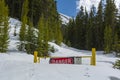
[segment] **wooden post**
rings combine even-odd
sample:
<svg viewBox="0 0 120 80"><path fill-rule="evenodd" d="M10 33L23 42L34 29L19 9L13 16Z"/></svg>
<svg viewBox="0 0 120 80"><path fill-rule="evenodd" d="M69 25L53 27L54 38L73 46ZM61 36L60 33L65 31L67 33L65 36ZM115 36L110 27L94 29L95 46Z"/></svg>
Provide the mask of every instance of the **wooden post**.
<svg viewBox="0 0 120 80"><path fill-rule="evenodd" d="M36 51L34 51L34 63L37 63L37 58L38 52Z"/></svg>
<svg viewBox="0 0 120 80"><path fill-rule="evenodd" d="M96 49L94 48L92 48L92 54L91 61L91 65L96 66Z"/></svg>

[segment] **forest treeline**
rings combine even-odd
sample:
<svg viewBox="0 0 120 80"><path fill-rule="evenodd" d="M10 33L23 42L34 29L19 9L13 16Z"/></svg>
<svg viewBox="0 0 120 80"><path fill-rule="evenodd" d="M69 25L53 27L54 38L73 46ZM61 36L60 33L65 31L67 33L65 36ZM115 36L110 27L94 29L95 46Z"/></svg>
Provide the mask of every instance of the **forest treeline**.
<svg viewBox="0 0 120 80"><path fill-rule="evenodd" d="M22 22L21 25L19 36L20 44L19 42L18 48L20 51L24 51L28 53L29 54L33 54L34 51L38 51L38 56L49 56L49 54L48 54L50 50L54 51L54 48L49 45L49 42L54 42L59 45L60 45L63 39L61 29L61 22L59 14L57 10L56 3L56 1L52 0L0 0L0 4L2 4L4 5L0 5L0 9L4 12L0 12L0 14L3 16L0 16L0 22L1 20L0 26L1 26L4 20L1 18L4 17L8 19L6 21L7 23L10 17L18 19ZM8 33L8 28L5 30L7 35L4 41L6 41L6 43L2 43L2 41L0 41L0 45L0 49L3 49L4 47L4 51L0 50L0 52L6 52L8 49L9 40ZM5 25L8 27L9 26L5 24L4 23L3 28L1 29L5 29ZM5 44L7 46L1 46L1 45ZM18 34L14 33L14 37L15 36ZM16 28L18 26L15 26L15 30ZM0 38L1 38L0 40L2 40L1 35ZM2 31L3 33L3 30L1 30ZM4 36L3 39L5 36L4 34ZM6 9L8 10L5 10Z"/></svg>
<svg viewBox="0 0 120 80"><path fill-rule="evenodd" d="M120 9L116 8L115 1L116 0L106 0L106 4L104 4L104 0L101 0L98 6L98 8L94 7L94 4L90 9L90 11L87 11L85 7L81 6L79 11L74 19L70 19L69 23L65 25L62 25L60 18L60 16L57 10L57 8L56 1L52 0L0 0L0 26L4 26L5 27L0 27L0 52L6 52L8 48L9 41L8 30L9 32L8 24L9 26L8 21L10 17L16 18L20 20L22 22L20 31L19 36L20 43L19 44L19 50L21 51L25 51L30 54L32 54L36 49L39 53L39 56L49 56L49 50L54 51L54 48L49 46L48 42L52 41L60 45L62 41L63 42L70 46L80 49L86 50L90 50L94 47L98 50L103 50L105 53L116 52L118 56L120 52L120 13ZM16 33L14 33L14 36L16 36Z"/></svg>
<svg viewBox="0 0 120 80"><path fill-rule="evenodd" d="M71 19L69 23L68 23L66 27L64 27L63 31L65 40L65 44L66 43L71 46L79 49L90 50L94 47L95 48L98 50L104 50L104 53L109 53L114 51L118 53L120 52L120 11L119 11L120 9L117 9L115 4L115 0L106 0L106 4L105 5L104 0L101 0L98 6L98 8L94 7L94 4L90 9L90 11L87 11L85 7L81 6L79 11L75 19Z"/></svg>

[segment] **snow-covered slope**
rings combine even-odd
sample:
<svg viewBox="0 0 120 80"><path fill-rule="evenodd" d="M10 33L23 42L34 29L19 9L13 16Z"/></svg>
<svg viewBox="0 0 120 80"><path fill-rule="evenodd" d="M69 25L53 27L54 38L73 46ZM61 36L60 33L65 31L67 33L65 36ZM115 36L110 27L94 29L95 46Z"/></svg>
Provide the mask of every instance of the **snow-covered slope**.
<svg viewBox="0 0 120 80"><path fill-rule="evenodd" d="M68 16L61 13L60 12L60 16L62 23L63 24L67 24L71 18L71 17Z"/></svg>
<svg viewBox="0 0 120 80"><path fill-rule="evenodd" d="M10 31L9 35L10 37L10 41L9 39L10 43L9 41L9 47L8 48L9 52L13 51L11 52L15 51L14 52L18 51L17 47L19 40L18 41L19 37L19 32L21 24L21 22L15 19L11 18L10 17L9 23L10 29L9 27ZM16 36L14 36L15 26L16 28Z"/></svg>
<svg viewBox="0 0 120 80"><path fill-rule="evenodd" d="M3 54L0 53L0 80L120 80L120 70L119 70L112 68L113 64L118 58L114 57L114 55L105 55L101 54L104 52L100 51L97 51L97 65L95 66L90 66L90 59L82 59L82 64L78 65L66 64L49 64L49 58L43 59L40 60L40 63L34 64L33 61L33 55L29 55L24 52L19 52L17 49L17 45L19 41L18 38L19 38L18 35L20 27L20 22L16 20L11 18L10 21L10 27L11 25L10 32L10 41L9 50L7 53ZM70 47L64 47L56 45L55 43L49 42L50 45L54 47L56 51L55 53L51 53L51 56L56 56L60 57L62 56L67 57L76 56L91 55L91 51L87 51L75 49ZM13 36L14 30L16 23L18 23L17 28L17 36Z"/></svg>
<svg viewBox="0 0 120 80"><path fill-rule="evenodd" d="M80 6L84 6L84 9L86 6L86 8L89 12L92 5L93 5L97 8L100 1L101 0L80 0L78 1L77 2L77 9L80 9ZM117 8L119 8L120 0L115 0L115 5L116 3ZM105 4L106 1L107 0L103 0Z"/></svg>

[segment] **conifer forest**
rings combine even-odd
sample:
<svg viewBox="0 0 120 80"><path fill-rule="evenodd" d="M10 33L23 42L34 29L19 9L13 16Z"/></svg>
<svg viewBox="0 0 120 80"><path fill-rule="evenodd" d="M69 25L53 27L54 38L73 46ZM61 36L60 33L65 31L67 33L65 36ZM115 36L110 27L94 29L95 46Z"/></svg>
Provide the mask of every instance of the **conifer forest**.
<svg viewBox="0 0 120 80"><path fill-rule="evenodd" d="M98 50L102 50L106 54L114 51L119 54L120 50L120 9L116 8L116 6L114 0L106 0L106 4L104 6L103 1L103 0L100 1L98 8L95 8L94 5L90 8L90 11L87 11L85 7L81 6L80 10L75 18L71 18L67 24L62 24L62 22L60 18L60 15L57 10L57 6L56 5L57 1L51 0L0 0L0 11L1 9L0 16L0 26L6 26L4 28L0 27L0 52L6 52L8 47L9 42L9 38L8 34L9 30L8 25L8 21L10 17L16 18L22 22L20 30L19 37L20 42L17 48L21 51L25 51L29 54L33 54L33 51L37 50L39 52L39 56L49 56L48 51L49 51L55 48L49 46L49 42L54 42L60 46L62 42L68 45L69 46L83 50L90 50L94 47Z"/></svg>

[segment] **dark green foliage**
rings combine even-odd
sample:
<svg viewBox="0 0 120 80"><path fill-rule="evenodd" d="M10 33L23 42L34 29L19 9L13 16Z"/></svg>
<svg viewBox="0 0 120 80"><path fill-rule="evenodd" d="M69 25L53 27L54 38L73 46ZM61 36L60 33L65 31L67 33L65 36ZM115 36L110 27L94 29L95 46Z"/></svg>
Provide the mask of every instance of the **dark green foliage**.
<svg viewBox="0 0 120 80"><path fill-rule="evenodd" d="M58 44L60 45L63 40L62 34L61 31L61 23L58 12L57 11L56 6L56 2L53 0L16 0L18 1L12 0L5 0L6 2L9 6L10 12L10 16L17 18L19 18L22 22L20 30L19 37L20 41L19 50L24 51L25 51L29 54L33 54L33 53L35 50L39 52L38 56L49 56L48 52L49 50L48 40L49 41L54 41ZM14 34L16 37L16 29L15 27ZM19 12L18 14L15 12ZM12 2L11 4L9 3Z"/></svg>
<svg viewBox="0 0 120 80"><path fill-rule="evenodd" d="M84 22L85 16L83 7L81 5L81 7L80 11L76 17L75 24L76 22L76 36L77 34L76 39L76 43L78 44L75 46L81 49L84 49L85 47L85 38L84 34L86 33L85 30L84 24L85 26ZM78 36L79 36L79 37L78 38Z"/></svg>
<svg viewBox="0 0 120 80"><path fill-rule="evenodd" d="M113 68L115 68L120 69L120 60L117 60L114 65Z"/></svg>
<svg viewBox="0 0 120 80"><path fill-rule="evenodd" d="M115 4L115 0L106 0L106 4L107 2L105 10L105 15L104 20L105 18L105 24L106 26L110 25L112 28L114 32L114 30L115 24L117 11Z"/></svg>
<svg viewBox="0 0 120 80"><path fill-rule="evenodd" d="M9 16L16 18L21 19L22 5L24 1L25 0L5 0L6 4L8 5L9 11Z"/></svg>
<svg viewBox="0 0 120 80"><path fill-rule="evenodd" d="M67 46L71 47L71 44L69 40L67 43Z"/></svg>
<svg viewBox="0 0 120 80"><path fill-rule="evenodd" d="M60 45L63 40L62 33L61 34L61 30L60 26L61 28L60 22L56 22L55 31L55 37L54 37L56 44Z"/></svg>
<svg viewBox="0 0 120 80"><path fill-rule="evenodd" d="M28 15L27 15L31 20L33 22L34 26L37 26L38 20L39 22L39 17L43 16L42 15L43 13L46 18L51 17L55 18L58 19L57 17L59 16L57 15L56 14L57 11L56 6L56 2L53 0L28 0L29 2L28 8L29 12L28 10ZM24 0L5 0L5 1L8 5L10 12L10 14L8 14L12 17L17 18L20 20L21 20L22 10L22 6L24 2Z"/></svg>
<svg viewBox="0 0 120 80"><path fill-rule="evenodd" d="M103 50L104 44L104 28L105 28L103 19L104 17L103 13L102 0L101 0L98 7L98 11L96 17L96 23L95 27L96 25L95 31L96 41L95 45L96 44L97 51L98 50Z"/></svg>
<svg viewBox="0 0 120 80"><path fill-rule="evenodd" d="M89 24L86 31L86 49L91 50L91 48L96 47L96 41L95 43L96 39L95 34L96 34L95 31L95 22L94 24L95 20L95 18L94 14L95 16L94 11L94 5L91 9L91 11L89 17L89 21L88 22Z"/></svg>
<svg viewBox="0 0 120 80"><path fill-rule="evenodd" d="M22 11L22 13L21 18L22 22L20 30L19 37L21 42L20 43L19 49L20 51L24 51L25 45L26 32L26 28L28 21L28 16L27 18L28 10L28 4L29 4L28 0L25 0L23 4Z"/></svg>
<svg viewBox="0 0 120 80"><path fill-rule="evenodd" d="M113 45L113 49L116 53L116 56L119 57L120 57L120 44L117 44Z"/></svg>
<svg viewBox="0 0 120 80"><path fill-rule="evenodd" d="M5 3L4 0L0 0L0 11L1 9L0 14L0 52L6 52L8 48L9 38L9 32L8 29L9 31L9 26L8 19L9 21L8 14L8 8Z"/></svg>
<svg viewBox="0 0 120 80"><path fill-rule="evenodd" d="M68 23L67 28L65 32L66 32L66 37L65 35L66 42L70 41L72 47L74 47L80 49L87 49L91 50L92 47L96 47L95 42L96 41L95 34L96 33L95 30L95 22L94 24L95 20L95 15L94 11L95 11L94 7L91 8L91 11L89 15L86 10L86 9L84 10L82 6L81 9L79 13L77 15L75 20L70 20L69 25Z"/></svg>
<svg viewBox="0 0 120 80"><path fill-rule="evenodd" d="M112 30L110 26L106 26L104 33L104 49L105 53L110 53L112 49Z"/></svg>
<svg viewBox="0 0 120 80"><path fill-rule="evenodd" d="M76 30L75 22L74 19L72 19L68 22L70 23L66 26L65 32L64 30L65 34L64 32L65 36L64 38L66 39L66 45L68 41L72 44L70 45L74 47L77 45L75 45L76 43L76 37L77 39L76 35L77 36L75 32Z"/></svg>
<svg viewBox="0 0 120 80"><path fill-rule="evenodd" d="M112 47L113 51L115 51L117 57L120 57L120 43L119 38L117 33L115 33L114 39L114 43Z"/></svg>
<svg viewBox="0 0 120 80"><path fill-rule="evenodd" d="M52 47L49 47L49 51L53 53L55 52L55 50L54 46L50 46Z"/></svg>
<svg viewBox="0 0 120 80"><path fill-rule="evenodd" d="M104 47L105 53L110 53L108 52L112 51L112 45L116 44L115 43L115 41L114 41L116 37L113 36L116 36L117 31L116 30L116 23L117 19L116 21L117 14L116 16L117 12L117 11L114 0L106 0L107 6L106 4L105 13L104 21L105 19L105 25L106 29L105 27L104 38Z"/></svg>
<svg viewBox="0 0 120 80"><path fill-rule="evenodd" d="M119 50L118 42L117 44L115 43L119 41L120 37L119 36L115 36L117 35L115 34L120 35L120 17L117 11L114 0L106 0L106 5L103 5L103 0L101 0L98 7L98 11L97 12L93 4L90 11L89 10L89 14L83 7L81 7L79 12L74 20L70 20L66 28L65 28L63 33L65 34L64 36L65 40L63 40L67 43L69 40L70 42L72 47L74 47L79 49L83 49L92 50L90 49L94 47L98 50L104 50L106 54L110 52ZM111 47L114 46L114 49ZM118 50L115 50L116 49Z"/></svg>
<svg viewBox="0 0 120 80"><path fill-rule="evenodd" d="M29 18L28 22L28 26L26 35L26 39L25 48L27 53L29 54L33 54L33 53L36 49L37 42L36 41L37 39L35 35L35 31L33 25L33 24Z"/></svg>
<svg viewBox="0 0 120 80"><path fill-rule="evenodd" d="M38 31L37 36L38 34L37 41L37 50L39 54L37 55L40 56L48 56L48 47L49 49L48 44L48 23L45 23L45 21L44 14L40 19L38 23Z"/></svg>

